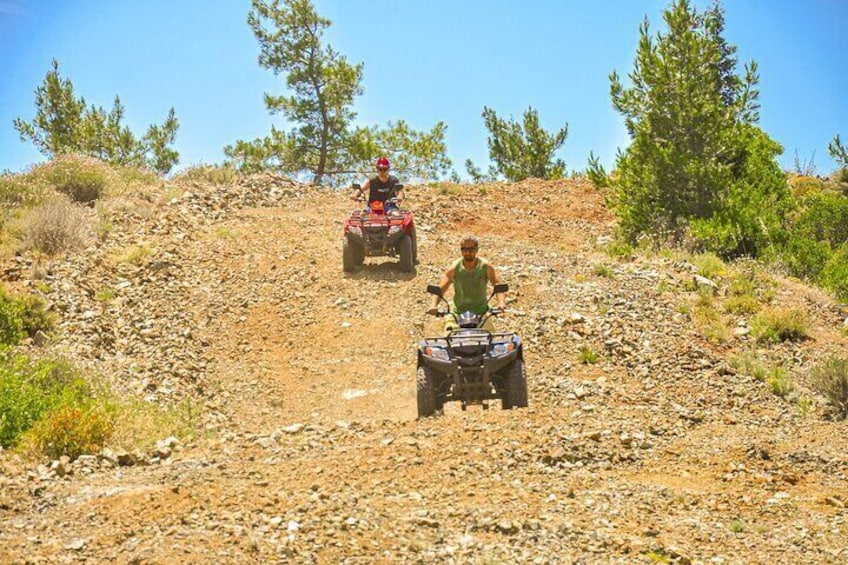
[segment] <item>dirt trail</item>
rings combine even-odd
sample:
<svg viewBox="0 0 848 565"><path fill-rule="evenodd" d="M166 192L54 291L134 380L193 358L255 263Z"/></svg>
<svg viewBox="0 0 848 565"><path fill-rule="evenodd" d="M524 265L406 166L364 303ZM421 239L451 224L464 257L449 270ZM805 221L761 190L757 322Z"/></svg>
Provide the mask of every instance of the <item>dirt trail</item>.
<svg viewBox="0 0 848 565"><path fill-rule="evenodd" d="M277 208L243 208L203 227L202 244L188 250L208 292L187 292L184 301L194 309L218 312L199 333L215 360L204 389L210 412L223 416L210 441L195 441L159 465L110 469L49 481L9 482L9 494L0 500L0 562L237 563L641 563L843 563L848 556L845 429L772 394L764 383L728 369L726 358L753 345L743 336L725 346L713 346L695 331L680 306L694 299L683 290L688 267L665 260L614 261L596 248L597 237L608 236L612 220L601 196L584 183L527 181L518 185L408 191L417 214L420 262L416 275L401 274L392 259L368 259L363 270L344 276L341 267L341 220L351 207L340 194L292 200ZM448 408L443 417L415 420L415 344L424 334L440 332L441 322L423 315L429 300L424 291L458 255L459 236L471 232L482 237L481 255L490 258L511 287L509 314L501 323L520 332L525 342L531 408L514 411ZM800 386L811 360L846 345L844 336L824 332L840 321L832 309L814 314L817 339L775 353L789 359ZM579 364L581 346L601 355L597 365ZM786 304L804 300L795 290L777 297Z"/></svg>

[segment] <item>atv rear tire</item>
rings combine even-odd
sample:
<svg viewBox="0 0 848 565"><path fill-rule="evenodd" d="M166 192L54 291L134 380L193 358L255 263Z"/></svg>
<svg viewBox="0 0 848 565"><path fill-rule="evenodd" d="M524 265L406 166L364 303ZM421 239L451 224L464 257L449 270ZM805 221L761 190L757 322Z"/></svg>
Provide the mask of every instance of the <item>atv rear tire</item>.
<svg viewBox="0 0 848 565"><path fill-rule="evenodd" d="M353 272L357 264L356 257L356 251L353 246L346 237L343 242L343 268L344 272Z"/></svg>
<svg viewBox="0 0 848 565"><path fill-rule="evenodd" d="M519 357L512 364L509 368L505 380L505 390L502 400L502 409L521 408L526 408L528 405L528 396L524 361Z"/></svg>
<svg viewBox="0 0 848 565"><path fill-rule="evenodd" d="M400 267L403 272L414 272L414 264L413 245L411 237L408 235L404 235L399 244Z"/></svg>
<svg viewBox="0 0 848 565"><path fill-rule="evenodd" d="M414 265L418 265L419 261L417 251L417 238L415 229L413 228L410 234L412 242L412 249L413 261Z"/></svg>
<svg viewBox="0 0 848 565"><path fill-rule="evenodd" d="M422 365L418 367L417 376L417 406L419 418L432 416L437 408L436 387L435 379L436 375L432 368Z"/></svg>
<svg viewBox="0 0 848 565"><path fill-rule="evenodd" d="M364 246L356 244L351 243L351 247L353 247L354 251L355 265L360 266L364 265L365 254L365 250Z"/></svg>

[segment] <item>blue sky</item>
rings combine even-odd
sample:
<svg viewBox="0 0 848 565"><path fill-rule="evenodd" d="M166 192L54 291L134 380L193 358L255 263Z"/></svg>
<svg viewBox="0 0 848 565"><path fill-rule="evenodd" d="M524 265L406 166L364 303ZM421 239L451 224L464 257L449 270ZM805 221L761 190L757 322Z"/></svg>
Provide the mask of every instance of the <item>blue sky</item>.
<svg viewBox="0 0 848 565"><path fill-rule="evenodd" d="M654 33L662 29L661 13L669 1L593 0L312 0L320 14L333 22L325 40L353 62L364 62L364 94L355 101L360 125L404 119L417 129L428 129L438 121L446 121L448 152L461 174L466 157L485 168L488 163L487 136L480 113L488 105L500 115L519 118L528 105L538 109L542 125L552 131L568 123L569 135L559 154L570 169L583 169L591 150L609 167L618 148L628 144L622 117L613 110L609 96L609 73L615 69L624 77L632 70L640 22L647 15ZM268 116L262 101L263 92L281 93L283 80L257 65L258 45L246 22L249 0L0 0L0 170L19 171L43 158L30 143L21 142L11 123L16 116L29 120L34 116L34 93L55 58L87 103L110 108L117 93L126 108L126 123L140 135L149 124L162 122L173 105L181 125L175 145L181 156L179 167L221 161L225 144L266 135L272 125L287 128L280 116ZM727 18L726 38L738 48L740 62L754 59L760 64L761 126L786 148L780 164L792 169L796 152L803 162L813 157L819 174L836 168L825 147L837 132L848 138L848 0L729 0L723 3Z"/></svg>

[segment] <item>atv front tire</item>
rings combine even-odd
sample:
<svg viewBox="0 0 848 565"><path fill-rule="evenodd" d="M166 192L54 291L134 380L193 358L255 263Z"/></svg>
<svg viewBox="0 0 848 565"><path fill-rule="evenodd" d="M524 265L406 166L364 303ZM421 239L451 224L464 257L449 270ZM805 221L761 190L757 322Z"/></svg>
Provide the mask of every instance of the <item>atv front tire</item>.
<svg viewBox="0 0 848 565"><path fill-rule="evenodd" d="M343 242L343 268L344 272L353 272L357 263L356 258L356 250L346 237Z"/></svg>
<svg viewBox="0 0 848 565"><path fill-rule="evenodd" d="M399 244L400 267L403 272L414 272L414 264L413 245L412 240L409 235L404 235Z"/></svg>
<svg viewBox="0 0 848 565"><path fill-rule="evenodd" d="M417 400L418 418L431 417L437 408L436 387L435 379L436 375L433 369L424 365L418 366L417 377Z"/></svg>
<svg viewBox="0 0 848 565"><path fill-rule="evenodd" d="M505 380L505 390L502 400L502 409L521 408L526 408L528 405L528 396L524 361L519 357L512 364L509 368Z"/></svg>

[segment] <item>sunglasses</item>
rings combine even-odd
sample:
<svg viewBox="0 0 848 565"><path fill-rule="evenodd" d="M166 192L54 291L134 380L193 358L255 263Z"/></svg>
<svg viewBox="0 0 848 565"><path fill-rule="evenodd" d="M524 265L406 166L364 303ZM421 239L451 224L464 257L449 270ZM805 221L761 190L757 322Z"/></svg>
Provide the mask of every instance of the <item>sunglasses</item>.
<svg viewBox="0 0 848 565"><path fill-rule="evenodd" d="M390 170L387 168L382 168L378 167L377 170L381 172L384 172Z"/></svg>
<svg viewBox="0 0 848 565"><path fill-rule="evenodd" d="M462 252L472 252L477 251L478 248L476 247L464 247L464 246L460 248Z"/></svg>

